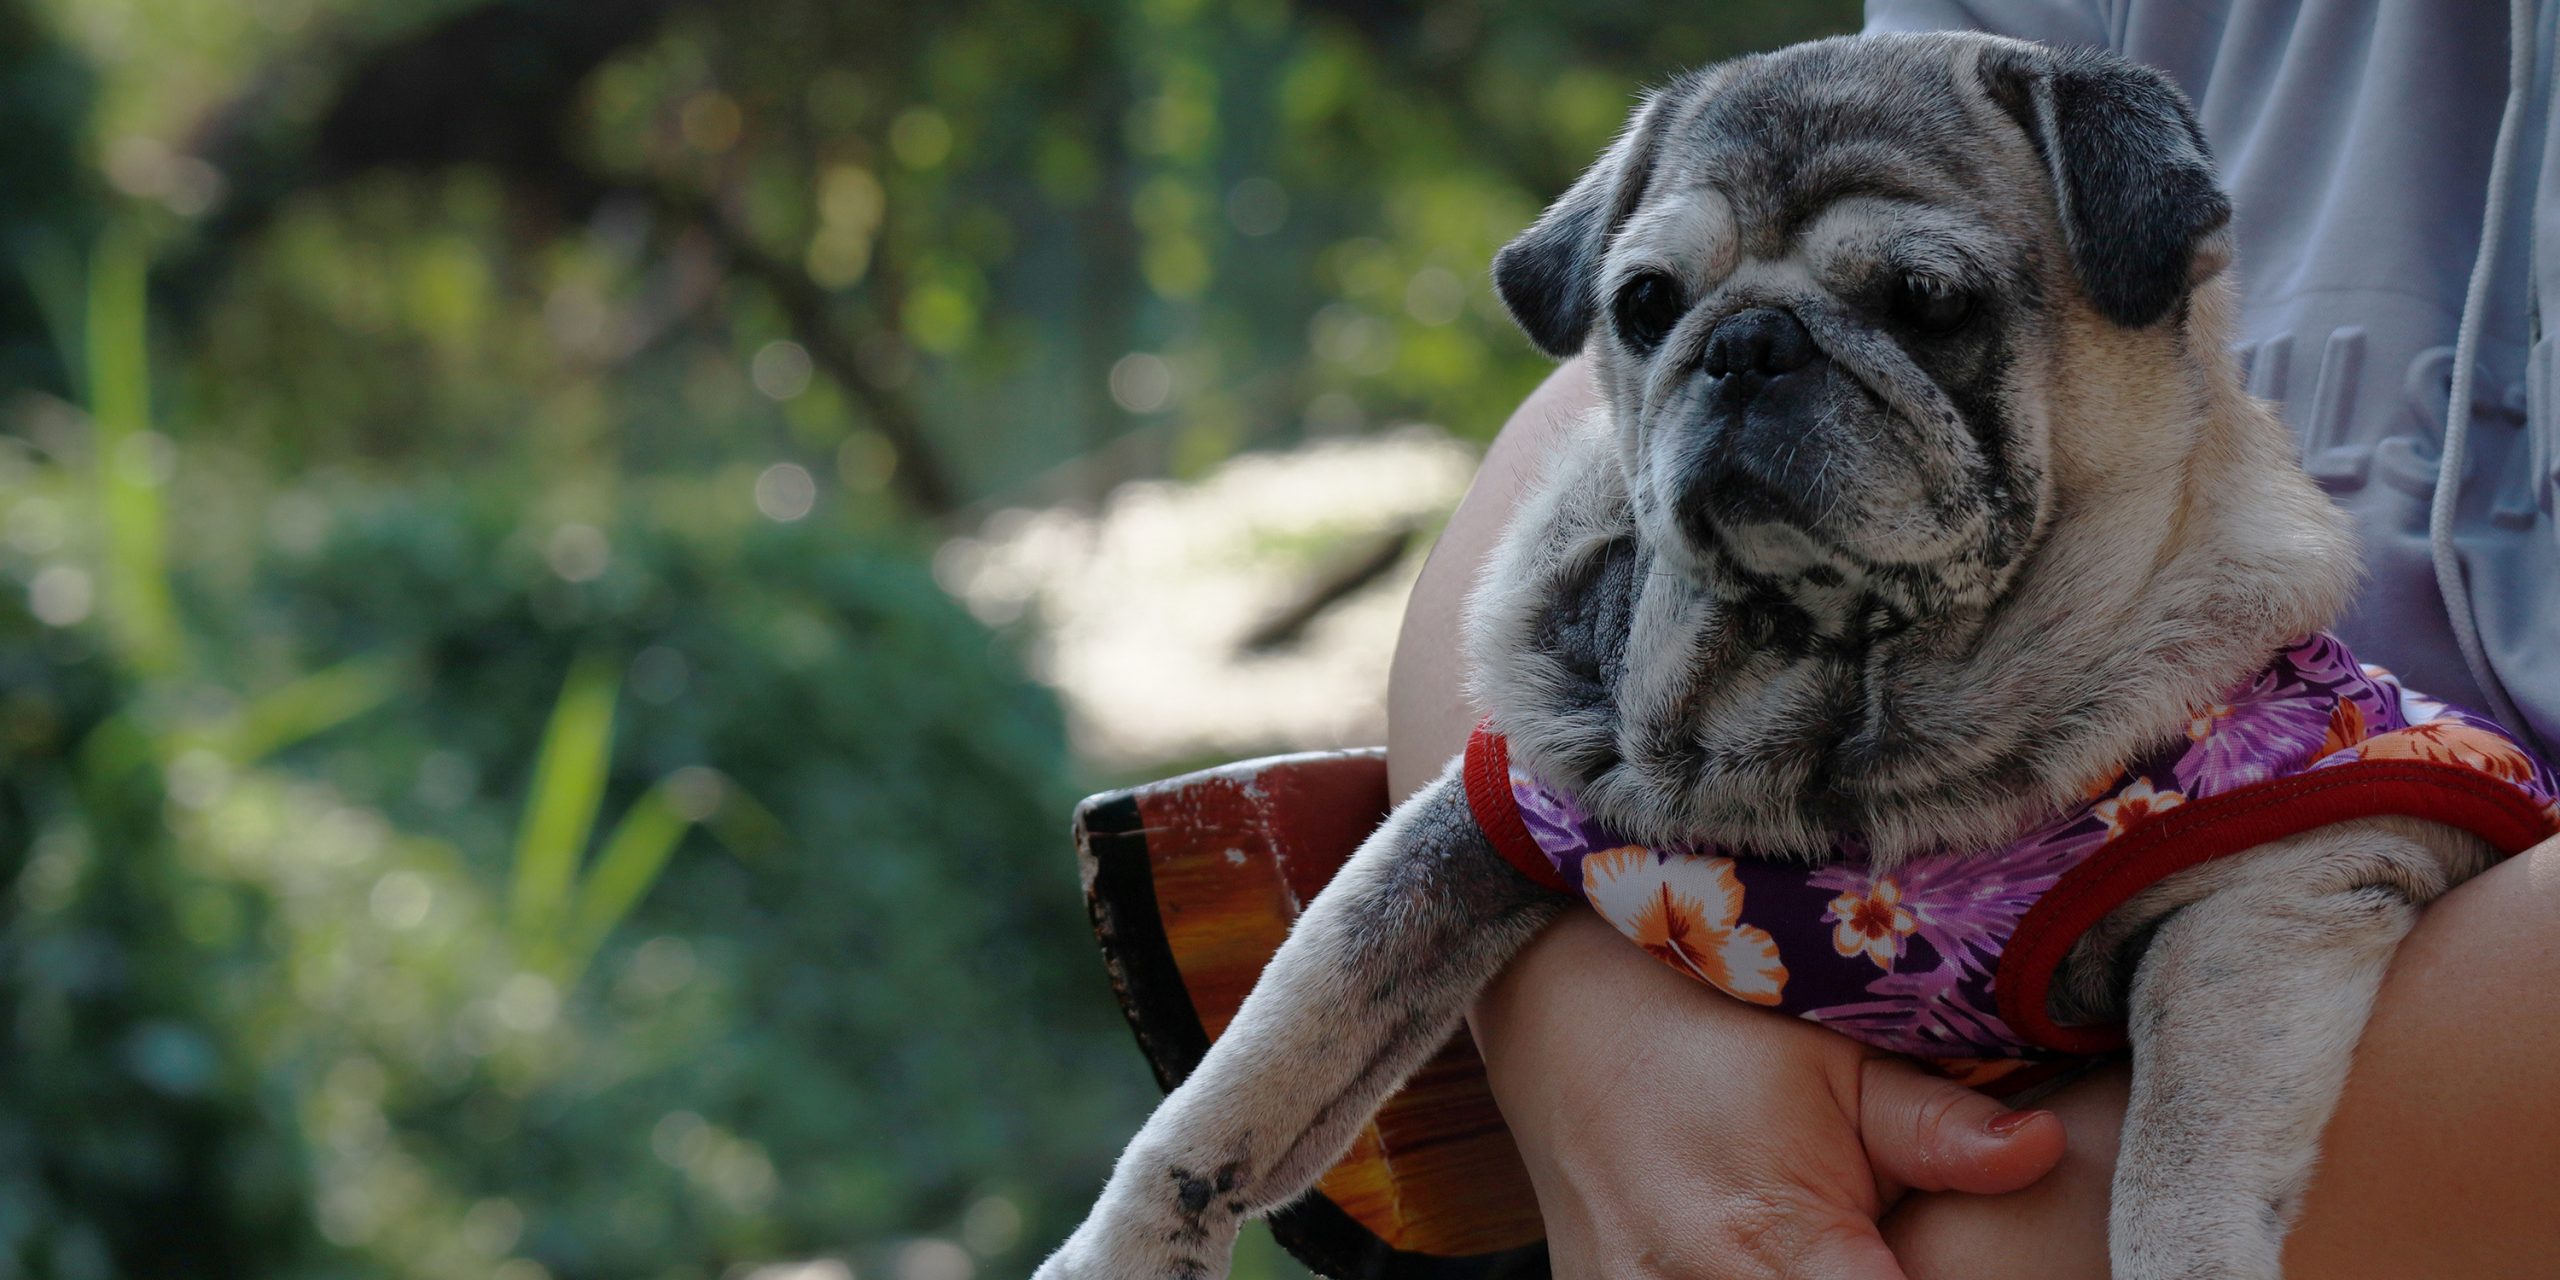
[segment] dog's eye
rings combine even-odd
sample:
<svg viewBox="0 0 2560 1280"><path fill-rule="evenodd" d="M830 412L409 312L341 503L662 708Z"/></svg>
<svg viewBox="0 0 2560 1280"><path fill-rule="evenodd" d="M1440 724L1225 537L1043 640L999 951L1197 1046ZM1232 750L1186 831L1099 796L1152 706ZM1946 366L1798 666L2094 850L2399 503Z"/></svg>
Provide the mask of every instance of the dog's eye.
<svg viewBox="0 0 2560 1280"><path fill-rule="evenodd" d="M1616 296L1613 309L1618 331L1628 346L1647 354L1657 347L1688 310L1688 302L1678 281L1667 273L1649 271L1634 276L1623 285Z"/></svg>
<svg viewBox="0 0 2560 1280"><path fill-rule="evenodd" d="M1941 281L1905 274L1894 285L1888 305L1892 318L1930 336L1938 336L1953 332L1969 319L1974 303L1973 295Z"/></svg>

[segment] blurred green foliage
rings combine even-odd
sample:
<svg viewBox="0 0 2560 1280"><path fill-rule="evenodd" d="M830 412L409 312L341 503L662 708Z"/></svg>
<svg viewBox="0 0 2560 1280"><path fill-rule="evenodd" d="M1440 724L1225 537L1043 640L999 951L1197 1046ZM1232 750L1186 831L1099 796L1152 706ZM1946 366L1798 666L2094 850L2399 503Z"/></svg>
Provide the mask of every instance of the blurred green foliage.
<svg viewBox="0 0 2560 1280"><path fill-rule="evenodd" d="M8 653L42 660L11 690L11 847L26 849L10 938L24 1095L5 1111L37 1154L109 1168L0 1178L20 1264L37 1275L485 1275L514 1250L569 1275L713 1275L708 1262L846 1247L1069 1201L1107 1158L1092 1139L1143 1102L1112 1015L1092 994L1071 865L1059 851L1063 749L1056 709L906 553L825 521L772 522L735 486L666 480L601 526L529 518L527 495L492 482L267 492L268 521L188 543L177 585L198 589L244 568L238 603L191 651L145 663L123 634L111 518L94 556L6 556ZM0 501L0 525L48 526L82 503L88 478L20 458ZM192 1209L231 1236L147 1252L165 1215L209 1188L241 1201ZM210 669L224 661L282 681L227 688ZM699 820L717 837L669 861L684 824ZM1020 1227L989 1237L1004 1258ZM1095 1083L1061 1097L1059 1076Z"/></svg>
<svg viewBox="0 0 2560 1280"><path fill-rule="evenodd" d="M1123 478L1195 471L1243 449L1419 416L1481 438L1544 370L1486 291L1483 264L1606 140L1641 84L1702 60L1849 26L1851 6L994 0L962 7L730 0L0 0L0 612L0 1277L710 1277L821 1254L897 1280L1018 1273L1073 1220L1150 1093L1093 961L1062 826L1079 781L1054 700L927 570L937 540L996 505L1091 496Z"/></svg>

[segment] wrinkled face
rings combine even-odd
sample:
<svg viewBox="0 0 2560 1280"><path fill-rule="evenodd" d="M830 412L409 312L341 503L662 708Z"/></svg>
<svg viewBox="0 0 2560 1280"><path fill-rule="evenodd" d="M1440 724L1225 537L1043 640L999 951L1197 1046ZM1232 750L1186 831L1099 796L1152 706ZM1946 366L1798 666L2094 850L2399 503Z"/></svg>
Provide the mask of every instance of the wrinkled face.
<svg viewBox="0 0 2560 1280"><path fill-rule="evenodd" d="M1586 353L1613 414L1639 529L1669 569L1795 596L1846 591L1905 613L1989 603L2034 544L2050 507L2051 417L2043 379L2058 339L2057 308L2084 307L2133 328L2163 320L2189 287L2195 241L2225 217L2184 102L2155 77L2124 82L2167 95L2168 107L2150 112L2116 81L2096 93L2040 62L2046 51L2004 41L1863 38L1820 43L1709 69L1653 97L1612 152L1497 263L1497 285L1542 345ZM2203 207L2114 192L2164 169L2202 168ZM2111 280L2142 277L2142 296L2115 297L2075 282L2074 267ZM2076 154L2116 175L2069 200ZM2147 252L2151 259L2121 270L2103 259ZM2100 69L2121 79L2139 70L2114 62ZM1542 314L1541 295L1567 299Z"/></svg>
<svg viewBox="0 0 2560 1280"><path fill-rule="evenodd" d="M2047 423L2021 373L2041 362L2039 280L2054 241L2040 232L2033 153L2018 134L1986 136L1998 110L1941 74L1887 85L1831 67L1750 66L1668 108L1637 207L1611 239L1599 275L1598 340L1588 348L1616 417L1629 485L1648 538L1675 565L1817 588L1859 582L1899 597L1895 579L1977 599L1995 591L2040 523Z"/></svg>
<svg viewBox="0 0 2560 1280"><path fill-rule="evenodd" d="M2016 216L1981 206L1981 158L1812 136L1800 163L1781 164L1769 133L1738 134L1730 117L1783 110L1784 133L1811 134L1825 104L1744 89L1714 95L1677 128L1698 131L1655 175L1642 205L1612 242L1600 280L1606 306L1594 361L1613 408L1639 517L1673 564L1722 561L1745 576L1855 581L1910 570L1987 592L2030 540L2039 517L2045 423L2014 378L2022 348L2036 347L2038 248Z"/></svg>

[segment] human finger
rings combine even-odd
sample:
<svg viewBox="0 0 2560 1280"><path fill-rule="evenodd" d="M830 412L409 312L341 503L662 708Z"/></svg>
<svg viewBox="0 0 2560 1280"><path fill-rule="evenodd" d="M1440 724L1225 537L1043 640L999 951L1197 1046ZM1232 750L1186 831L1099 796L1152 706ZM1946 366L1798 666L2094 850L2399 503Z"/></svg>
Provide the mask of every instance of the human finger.
<svg viewBox="0 0 2560 1280"><path fill-rule="evenodd" d="M2017 1190L2037 1182L2061 1160L2066 1146L2062 1122L2048 1110L2014 1110L1969 1088L1929 1074L1901 1058L1869 1058L1861 1072L1860 1137L1878 1179L1900 1189L1996 1194Z"/></svg>

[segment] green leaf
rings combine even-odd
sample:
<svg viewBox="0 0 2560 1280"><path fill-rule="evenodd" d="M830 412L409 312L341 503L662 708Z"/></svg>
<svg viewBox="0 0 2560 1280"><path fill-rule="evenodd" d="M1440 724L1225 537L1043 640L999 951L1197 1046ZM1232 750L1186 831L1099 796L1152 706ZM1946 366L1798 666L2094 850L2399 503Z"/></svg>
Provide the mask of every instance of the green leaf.
<svg viewBox="0 0 2560 1280"><path fill-rule="evenodd" d="M580 885L565 934L560 964L562 988L573 985L588 962L653 885L693 822L682 814L668 784L661 782L635 802L608 837L594 865Z"/></svg>
<svg viewBox="0 0 2560 1280"><path fill-rule="evenodd" d="M768 865L792 847L792 834L781 818L731 780L724 787L719 805L701 820L709 834L744 865Z"/></svg>
<svg viewBox="0 0 2560 1280"><path fill-rule="evenodd" d="M246 765L343 724L383 704L398 692L409 672L406 662L383 657L349 659L295 680L251 700L232 723L216 736L215 745L221 755L235 765Z"/></svg>
<svg viewBox="0 0 2560 1280"><path fill-rule="evenodd" d="M578 862L593 830L608 772L618 672L604 657L590 652L574 662L548 722L538 755L517 848L510 895L510 923L518 944L529 952L548 940L552 944L576 874Z"/></svg>
<svg viewBox="0 0 2560 1280"><path fill-rule="evenodd" d="M134 233L120 227L101 237L91 260L85 350L96 476L103 529L102 597L111 646L129 669L147 678L168 675L180 664L183 646L166 565L162 484L145 451L150 423L147 318L147 256Z"/></svg>

